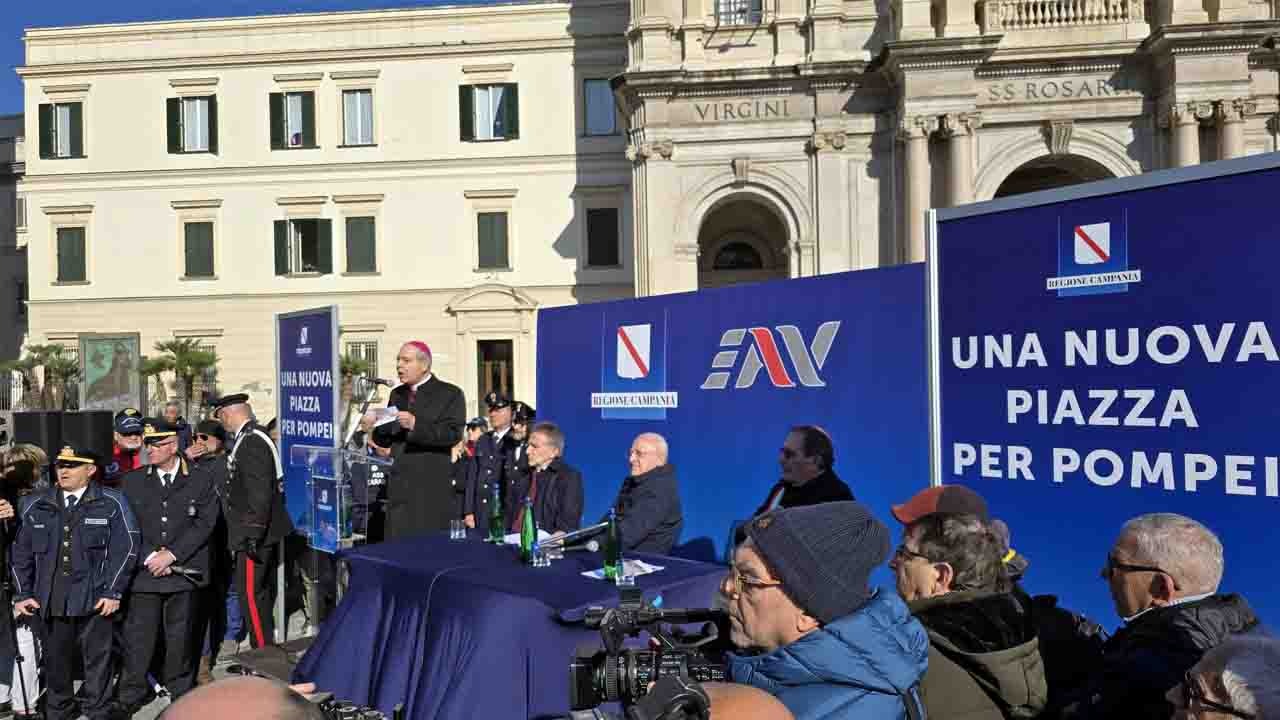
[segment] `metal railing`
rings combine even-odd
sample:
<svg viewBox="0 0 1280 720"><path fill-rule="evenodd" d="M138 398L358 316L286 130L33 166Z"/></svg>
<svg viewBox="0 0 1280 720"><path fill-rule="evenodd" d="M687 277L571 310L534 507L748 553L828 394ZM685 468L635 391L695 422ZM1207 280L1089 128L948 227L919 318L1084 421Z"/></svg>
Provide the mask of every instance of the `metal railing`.
<svg viewBox="0 0 1280 720"><path fill-rule="evenodd" d="M750 26L762 24L763 19L763 0L716 0L716 19L718 25L727 26Z"/></svg>

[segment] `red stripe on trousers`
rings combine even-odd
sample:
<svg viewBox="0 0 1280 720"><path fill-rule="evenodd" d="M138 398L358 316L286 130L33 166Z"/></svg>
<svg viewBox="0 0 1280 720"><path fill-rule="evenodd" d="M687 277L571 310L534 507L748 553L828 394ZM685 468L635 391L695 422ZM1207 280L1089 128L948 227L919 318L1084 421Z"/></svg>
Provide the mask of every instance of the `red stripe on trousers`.
<svg viewBox="0 0 1280 720"><path fill-rule="evenodd" d="M252 627L257 643L257 647L265 647L266 643L262 629L260 616L256 601L254 583L254 563L252 558L246 554L245 559L246 580L245 588Z"/></svg>

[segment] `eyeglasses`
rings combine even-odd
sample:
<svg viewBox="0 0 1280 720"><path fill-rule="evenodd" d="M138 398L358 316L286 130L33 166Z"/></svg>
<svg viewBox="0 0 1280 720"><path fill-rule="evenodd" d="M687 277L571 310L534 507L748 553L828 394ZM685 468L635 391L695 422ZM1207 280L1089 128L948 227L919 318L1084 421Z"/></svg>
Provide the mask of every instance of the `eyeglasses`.
<svg viewBox="0 0 1280 720"><path fill-rule="evenodd" d="M929 557L920 553L908 549L905 544L900 544L896 549L893 556L894 560L905 561L918 558L929 562L933 562Z"/></svg>
<svg viewBox="0 0 1280 720"><path fill-rule="evenodd" d="M1163 574L1173 578L1171 574L1161 568L1154 566L1136 565L1116 562L1112 556L1108 555L1107 561L1100 573L1102 579L1110 581L1117 572L1154 572ZM1174 578L1174 586L1177 587L1177 582Z"/></svg>
<svg viewBox="0 0 1280 720"><path fill-rule="evenodd" d="M1189 711L1198 707L1223 713L1246 720L1254 720L1256 715L1238 710L1231 706L1215 702L1206 697L1202 688L1191 672L1186 672L1182 684L1182 695L1183 707Z"/></svg>
<svg viewBox="0 0 1280 720"><path fill-rule="evenodd" d="M730 566L728 576L734 588L734 595L742 595L745 588L764 588L781 586L783 583L776 581L765 581L756 579L742 574L736 566Z"/></svg>

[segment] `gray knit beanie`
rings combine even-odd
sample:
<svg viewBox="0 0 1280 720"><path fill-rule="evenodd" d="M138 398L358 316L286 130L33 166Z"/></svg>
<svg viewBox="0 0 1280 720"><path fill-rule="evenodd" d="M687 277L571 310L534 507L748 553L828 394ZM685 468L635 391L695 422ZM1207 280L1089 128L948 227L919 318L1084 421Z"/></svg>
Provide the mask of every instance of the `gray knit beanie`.
<svg viewBox="0 0 1280 720"><path fill-rule="evenodd" d="M851 613L863 605L869 597L869 576L873 569L885 562L890 551L889 529L858 502L845 501L775 510L750 521L747 533L755 548L791 598L804 611L824 624Z"/></svg>

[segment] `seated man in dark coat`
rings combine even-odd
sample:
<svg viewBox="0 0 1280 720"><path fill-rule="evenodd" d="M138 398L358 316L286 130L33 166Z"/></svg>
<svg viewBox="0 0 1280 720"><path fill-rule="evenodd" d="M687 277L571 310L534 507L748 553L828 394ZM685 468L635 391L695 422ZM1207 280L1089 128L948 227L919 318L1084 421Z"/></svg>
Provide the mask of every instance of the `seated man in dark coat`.
<svg viewBox="0 0 1280 720"><path fill-rule="evenodd" d="M516 497L532 499L535 520L538 528L550 533L575 531L580 527L583 509L583 486L581 473L563 460L564 434L556 424L546 422L534 425L529 435L527 450L529 469L519 480L516 489ZM523 525L523 512L517 512L511 525L512 532L519 532Z"/></svg>
<svg viewBox="0 0 1280 720"><path fill-rule="evenodd" d="M1171 718L1174 708L1165 696L1207 652L1232 636L1257 629L1260 622L1242 596L1217 593L1224 566L1222 543L1207 527L1188 517L1169 513L1152 513L1127 521L1107 558L1102 574L1109 587L1115 608L1126 624L1104 645L1102 662L1085 697L1063 714L1071 718Z"/></svg>
<svg viewBox="0 0 1280 720"><path fill-rule="evenodd" d="M833 467L835 460L833 444L825 431L814 425L792 427L785 440L779 458L781 478L772 488L763 503L753 515L759 515L772 509L796 507L829 502L854 500L854 496L847 485L835 474Z"/></svg>
<svg viewBox="0 0 1280 720"><path fill-rule="evenodd" d="M667 554L678 540L683 523L683 519L675 468L668 464L668 448L666 440L656 433L643 433L634 440L629 453L630 476L625 480L612 506L617 515L618 526L623 550ZM607 514L601 521L608 520Z"/></svg>

